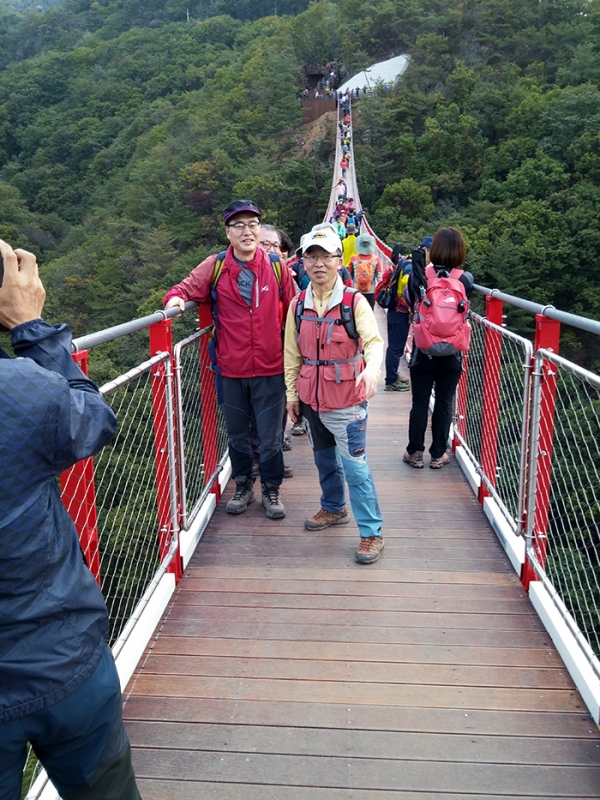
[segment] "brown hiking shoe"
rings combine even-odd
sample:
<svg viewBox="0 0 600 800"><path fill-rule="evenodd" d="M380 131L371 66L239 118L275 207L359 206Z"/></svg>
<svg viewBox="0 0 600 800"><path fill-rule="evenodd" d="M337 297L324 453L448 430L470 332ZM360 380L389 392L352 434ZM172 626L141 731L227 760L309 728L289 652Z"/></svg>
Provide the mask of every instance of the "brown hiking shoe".
<svg viewBox="0 0 600 800"><path fill-rule="evenodd" d="M438 458L432 458L430 462L430 469L440 469L446 465L450 462L450 458L447 452Z"/></svg>
<svg viewBox="0 0 600 800"><path fill-rule="evenodd" d="M293 468L291 466L284 464L284 467L283 478L292 478L294 474Z"/></svg>
<svg viewBox="0 0 600 800"><path fill-rule="evenodd" d="M360 545L355 554L355 560L361 564L371 564L378 560L384 547L384 541L382 536L374 536L372 537L361 537Z"/></svg>
<svg viewBox="0 0 600 800"><path fill-rule="evenodd" d="M315 515L305 521L304 525L305 529L314 531L321 530L331 526L343 524L349 522L349 515L345 508L339 513L329 511L321 508Z"/></svg>
<svg viewBox="0 0 600 800"><path fill-rule="evenodd" d="M285 508L279 497L279 491L280 487L276 485L268 483L262 483L262 504L265 509L266 516L270 519L279 519L285 517Z"/></svg>
<svg viewBox="0 0 600 800"><path fill-rule="evenodd" d="M404 462L417 469L422 469L424 465L423 460L423 451L417 451L412 454L405 452L403 459Z"/></svg>
<svg viewBox="0 0 600 800"><path fill-rule="evenodd" d="M255 501L255 497L253 489L253 482L251 478L249 479L244 476L235 478L236 488L234 495L229 501L226 506L226 512L232 514L241 514L245 512L248 506Z"/></svg>

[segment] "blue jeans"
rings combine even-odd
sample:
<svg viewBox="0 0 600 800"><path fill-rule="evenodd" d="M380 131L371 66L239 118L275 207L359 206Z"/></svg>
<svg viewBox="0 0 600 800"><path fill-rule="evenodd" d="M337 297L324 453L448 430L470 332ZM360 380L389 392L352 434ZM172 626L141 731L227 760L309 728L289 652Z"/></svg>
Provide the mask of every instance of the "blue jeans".
<svg viewBox="0 0 600 800"><path fill-rule="evenodd" d="M366 457L366 433L368 416L367 403L347 408L324 412L317 412L307 405L301 402L301 410L306 420L308 437L314 452L314 458L319 474L319 481L322 489L321 508L338 514L345 506L344 478L348 484L351 506L361 537L380 536L383 520L373 479Z"/></svg>
<svg viewBox="0 0 600 800"><path fill-rule="evenodd" d="M34 750L60 795L69 800L77 800L80 796L90 800L140 800L131 763L130 745L122 722L122 700L118 676L111 652L106 646L100 662L93 674L75 691L62 700L40 711L0 724L0 800L20 800L23 769L25 765L27 742L31 742Z"/></svg>

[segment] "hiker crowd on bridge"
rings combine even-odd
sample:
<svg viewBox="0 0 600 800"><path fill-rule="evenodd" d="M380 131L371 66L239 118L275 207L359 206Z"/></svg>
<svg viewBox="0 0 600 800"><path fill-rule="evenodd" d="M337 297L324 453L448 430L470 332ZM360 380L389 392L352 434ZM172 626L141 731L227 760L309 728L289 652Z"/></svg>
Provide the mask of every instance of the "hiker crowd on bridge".
<svg viewBox="0 0 600 800"><path fill-rule="evenodd" d="M383 551L383 521L366 455L368 401L376 392L384 349L374 313L375 300L387 292L388 351L386 355L386 391L407 391L410 382L398 372L411 311L415 309L415 332L421 316L424 327L428 319L427 283L451 282L450 291L462 293L454 312L463 330L473 278L457 269L465 259L464 241L457 229L445 228L424 239L410 256L402 256L398 245L390 268L382 275L375 237L351 229L342 241L336 222L319 223L303 236L295 253L285 233L262 223L262 212L252 200L236 199L223 212L228 249L210 256L165 295L165 307L184 310L186 301L211 303L215 322L213 349L217 391L227 432L235 491L225 508L229 514L243 514L255 500L254 482L260 476L262 505L269 520L285 517L280 485L293 471L284 464L283 452L292 446L284 431L288 414L295 434L309 434L322 492L319 511L305 520L304 527L311 532L348 522L345 483L361 540L354 556L359 564L375 563ZM422 350L414 346L410 366L413 407L410 412L409 441L403 461L414 468L422 467L428 399L435 387L430 468L439 469L450 461L446 451L454 391L462 369L462 345L458 340L437 352L438 340L424 338ZM428 265L430 258L438 258L435 268Z"/></svg>
<svg viewBox="0 0 600 800"><path fill-rule="evenodd" d="M165 307L183 312L187 301L210 304L214 322L211 350L217 394L227 433L235 489L225 511L240 516L255 502L254 482L260 477L262 506L268 519L276 521L286 516L280 486L293 472L282 456L292 443L285 434L288 415L295 433L309 437L321 489L319 507L303 524L312 534L350 522L346 490L360 537L354 560L363 565L376 563L384 550L383 518L367 456L368 401L376 394L384 348L374 311L376 301L387 313L388 348L385 357L385 391L412 391L407 448L402 459L409 467L422 469L430 396L435 389L429 467L439 470L450 461L447 449L453 399L469 344L468 303L474 277L461 269L467 253L460 231L448 226L425 238L408 255L397 245L383 274L375 236L361 229L362 213L347 192L346 174L351 154L350 98L340 120L342 156L334 210L329 220L304 233L297 250L287 233L263 223L260 207L250 199L234 199L222 212L228 248L207 258L164 296ZM48 325L41 317L45 295L34 255L0 242L4 274L0 273L0 328L10 331L15 359L0 351L0 504L7 514L0 524L0 607L9 608L0 643L4 655L0 667L0 797L19 800L29 741L63 797L140 800L121 714L121 694L114 659L106 644L109 621L101 592L82 558L76 528L61 501L57 476L78 460L96 454L115 434L115 416L94 385L71 360L71 335L66 325ZM414 332L408 379L398 372L411 321ZM23 469L14 473L15 456Z"/></svg>

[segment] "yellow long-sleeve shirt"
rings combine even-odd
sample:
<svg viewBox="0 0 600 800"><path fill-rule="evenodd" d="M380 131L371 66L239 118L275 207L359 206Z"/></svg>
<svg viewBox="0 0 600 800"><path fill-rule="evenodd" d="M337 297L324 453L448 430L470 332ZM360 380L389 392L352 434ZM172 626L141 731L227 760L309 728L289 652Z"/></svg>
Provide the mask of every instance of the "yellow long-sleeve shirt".
<svg viewBox="0 0 600 800"><path fill-rule="evenodd" d="M365 371L374 376L378 381L384 353L384 342L380 335L374 313L366 299L359 294L354 310L356 328L363 345L366 366ZM287 401L292 402L299 400L296 383L302 364L302 356L297 346L296 339L295 319L290 305L285 328L284 353L284 366ZM324 293L323 298L319 299L316 295L312 294L315 311L322 317L328 309L328 303L334 290Z"/></svg>
<svg viewBox="0 0 600 800"><path fill-rule="evenodd" d="M342 243L343 251L343 262L344 266L348 267L352 256L356 254L355 246L356 236L353 234L351 234L346 236Z"/></svg>

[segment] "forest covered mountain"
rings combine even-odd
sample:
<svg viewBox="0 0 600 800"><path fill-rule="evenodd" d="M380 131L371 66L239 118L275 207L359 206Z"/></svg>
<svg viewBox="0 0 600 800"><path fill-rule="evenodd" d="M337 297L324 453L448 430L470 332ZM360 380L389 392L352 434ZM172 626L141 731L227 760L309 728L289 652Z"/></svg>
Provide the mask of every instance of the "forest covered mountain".
<svg viewBox="0 0 600 800"><path fill-rule="evenodd" d="M324 214L331 176L334 142L324 140L307 159L300 151L301 116L297 94L307 64L336 58L351 74L380 59L409 52L412 61L396 89L361 101L354 143L361 198L380 237L410 246L443 223L461 227L469 245L469 264L478 282L588 316L600 317L600 0L496 0L453 2L430 0L344 0L308 4L305 0L189 0L69 0L40 12L31 7L18 14L14 2L0 0L0 237L37 251L48 290L47 316L69 320L77 335L123 321L157 306L162 292L223 241L219 214L232 196L251 196L263 207L266 220L285 227L295 238ZM569 332L563 343L569 355L592 365L600 359L590 340Z"/></svg>

